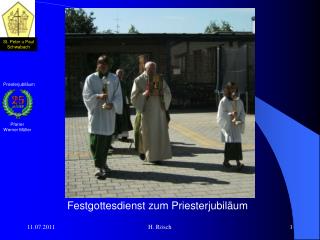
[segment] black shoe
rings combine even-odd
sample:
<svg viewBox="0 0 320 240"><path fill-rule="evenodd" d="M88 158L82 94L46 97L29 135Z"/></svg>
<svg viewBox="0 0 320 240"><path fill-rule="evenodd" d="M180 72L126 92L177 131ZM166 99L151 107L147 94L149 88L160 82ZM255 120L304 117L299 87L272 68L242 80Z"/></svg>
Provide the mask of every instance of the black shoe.
<svg viewBox="0 0 320 240"><path fill-rule="evenodd" d="M98 176L97 179L100 180L105 180L107 177L107 175L101 175L103 176Z"/></svg>
<svg viewBox="0 0 320 240"><path fill-rule="evenodd" d="M96 172L95 176L98 177L99 177L103 176L107 174L107 170L104 168L99 168L98 172Z"/></svg>
<svg viewBox="0 0 320 240"><path fill-rule="evenodd" d="M237 165L237 170L240 171L241 171L244 166L245 165L241 163Z"/></svg>
<svg viewBox="0 0 320 240"><path fill-rule="evenodd" d="M105 180L107 177L107 170L104 168L100 168L99 171L94 175L98 178L97 179L101 180Z"/></svg>
<svg viewBox="0 0 320 240"><path fill-rule="evenodd" d="M107 166L105 166L104 169L106 172L106 173L110 173L112 170Z"/></svg>
<svg viewBox="0 0 320 240"><path fill-rule="evenodd" d="M224 161L223 164L223 166L227 168L231 168L232 166L228 161Z"/></svg>
<svg viewBox="0 0 320 240"><path fill-rule="evenodd" d="M143 161L145 160L145 154L139 154L140 159Z"/></svg>

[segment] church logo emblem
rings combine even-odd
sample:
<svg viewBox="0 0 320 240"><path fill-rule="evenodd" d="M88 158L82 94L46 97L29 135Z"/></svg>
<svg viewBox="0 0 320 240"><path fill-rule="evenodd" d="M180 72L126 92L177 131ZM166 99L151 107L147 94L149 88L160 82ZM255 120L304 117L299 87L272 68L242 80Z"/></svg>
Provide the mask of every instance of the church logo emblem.
<svg viewBox="0 0 320 240"><path fill-rule="evenodd" d="M32 109L33 105L33 100L31 95L28 91L24 90L17 91L13 90L8 90L10 91L7 91L3 98L2 104L4 109L4 110L8 116L13 116L17 118L18 119L22 116L28 116L30 113Z"/></svg>
<svg viewBox="0 0 320 240"><path fill-rule="evenodd" d="M2 16L6 31L8 37L29 37L33 22L34 18L34 15L26 8L19 2L15 4L8 10Z"/></svg>

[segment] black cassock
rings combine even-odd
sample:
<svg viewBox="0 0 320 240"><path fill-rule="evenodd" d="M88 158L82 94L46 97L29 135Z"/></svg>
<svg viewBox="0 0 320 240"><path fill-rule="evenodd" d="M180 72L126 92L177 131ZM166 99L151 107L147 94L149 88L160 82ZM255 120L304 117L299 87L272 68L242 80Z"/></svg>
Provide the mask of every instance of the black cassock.
<svg viewBox="0 0 320 240"><path fill-rule="evenodd" d="M133 130L132 124L130 118L130 108L127 98L129 101L130 97L127 86L126 87L126 82L120 80L120 84L122 92L123 102L123 114L116 114L115 133L113 134L117 135L120 134L125 131L129 131Z"/></svg>

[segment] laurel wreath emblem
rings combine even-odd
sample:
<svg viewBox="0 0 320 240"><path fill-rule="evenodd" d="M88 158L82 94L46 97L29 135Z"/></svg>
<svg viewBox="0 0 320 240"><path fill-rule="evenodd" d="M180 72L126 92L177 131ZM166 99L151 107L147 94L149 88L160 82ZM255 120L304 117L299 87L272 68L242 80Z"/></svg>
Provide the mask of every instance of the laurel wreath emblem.
<svg viewBox="0 0 320 240"><path fill-rule="evenodd" d="M15 90L10 90L4 95L3 102L2 100L3 107L7 115L11 116L15 116L18 120L21 116L26 116L31 112L33 105L33 101L32 97L28 91L24 90L19 90L26 96L27 104L24 108L23 108L21 113L18 113L13 110L9 105L8 99Z"/></svg>

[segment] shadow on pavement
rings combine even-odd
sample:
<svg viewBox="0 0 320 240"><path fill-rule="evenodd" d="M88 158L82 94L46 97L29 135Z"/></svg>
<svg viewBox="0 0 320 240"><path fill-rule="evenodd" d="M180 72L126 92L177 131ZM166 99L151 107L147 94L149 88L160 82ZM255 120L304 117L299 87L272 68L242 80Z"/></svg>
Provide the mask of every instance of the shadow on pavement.
<svg viewBox="0 0 320 240"><path fill-rule="evenodd" d="M224 153L224 151L211 148L192 147L191 147L172 145L172 150L173 156L178 157L186 157L184 156L191 157L195 157L199 154L215 154Z"/></svg>
<svg viewBox="0 0 320 240"><path fill-rule="evenodd" d="M215 154L224 153L224 151L222 150L212 149L208 148L194 147L178 146L172 145L172 156L175 157L196 157L200 154ZM128 148L130 147L124 148L125 147L118 148L120 147L114 147L114 150L110 151L109 151L108 155L137 155L138 158L138 154L134 147L130 149ZM187 145L195 145L193 144L184 144Z"/></svg>
<svg viewBox="0 0 320 240"><path fill-rule="evenodd" d="M206 154L213 153L223 153L223 151L219 150L195 147L184 147L187 146L194 146L195 144L186 143L180 142L171 142L173 152L173 156L197 156L194 154L208 153ZM114 150L108 152L115 155L118 154L138 155L137 151L135 150L134 145L134 143L130 150L130 147L129 149L130 143L128 143L128 147L114 147ZM175 146L177 145L185 145L183 146Z"/></svg>
<svg viewBox="0 0 320 240"><path fill-rule="evenodd" d="M231 168L225 168L222 164L208 163L187 162L182 162L176 161L167 160L169 161L165 161L161 162L161 166L171 167L178 168L191 168L197 170L208 171L212 171L231 172L235 172L245 174L254 174L255 172L255 167L249 166L244 166L242 170L241 171L237 171L236 167L234 166ZM231 160L230 163L235 165L235 163L231 163L233 162Z"/></svg>
<svg viewBox="0 0 320 240"><path fill-rule="evenodd" d="M171 142L172 146L172 153L173 157L195 157L199 155L200 154L220 154L224 153L224 150L218 149L209 148L193 147L195 144L191 144L178 142ZM128 144L128 147L124 147L118 148L120 147L114 147L114 150L113 150L108 153L115 155L119 154L128 155L138 155L137 151L135 150L134 146L130 149ZM250 150L243 150L243 152L248 152L252 150ZM185 145L183 146L178 146L173 144Z"/></svg>
<svg viewBox="0 0 320 240"><path fill-rule="evenodd" d="M196 176L189 176L173 174L164 173L150 172L133 172L117 170L113 170L108 176L107 178L123 179L130 180L141 180L148 181L169 182L178 184L189 183L200 183L200 185L219 184L229 184L229 182L217 180L218 179Z"/></svg>
<svg viewBox="0 0 320 240"><path fill-rule="evenodd" d="M193 145L194 147L195 144L180 142L175 142L171 141L171 143L170 141L171 145L185 145L189 146Z"/></svg>
<svg viewBox="0 0 320 240"><path fill-rule="evenodd" d="M122 148L116 147L114 147L114 150L110 151L109 151L108 155L137 155L138 158L138 154L134 147L133 147L130 149L129 147L125 148L121 147Z"/></svg>

